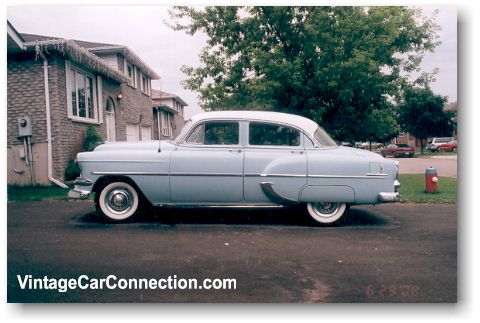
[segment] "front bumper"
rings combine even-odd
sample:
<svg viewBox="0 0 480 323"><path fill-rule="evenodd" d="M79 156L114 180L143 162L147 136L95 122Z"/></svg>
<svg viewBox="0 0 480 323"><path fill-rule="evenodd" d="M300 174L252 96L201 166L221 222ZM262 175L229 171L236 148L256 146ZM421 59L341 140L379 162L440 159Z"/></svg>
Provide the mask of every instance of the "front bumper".
<svg viewBox="0 0 480 323"><path fill-rule="evenodd" d="M78 188L73 188L68 192L68 196L69 198L80 199L88 199L89 196L91 192L86 190L76 189Z"/></svg>
<svg viewBox="0 0 480 323"><path fill-rule="evenodd" d="M399 202L400 200L400 192L399 194L400 183L398 180L394 180L394 192L382 192L378 194L378 199L379 203L390 203Z"/></svg>
<svg viewBox="0 0 480 323"><path fill-rule="evenodd" d="M68 196L69 198L80 199L87 199L90 195L93 186L93 182L91 180L80 177L78 177L74 182L75 185L73 189L72 189L68 192Z"/></svg>

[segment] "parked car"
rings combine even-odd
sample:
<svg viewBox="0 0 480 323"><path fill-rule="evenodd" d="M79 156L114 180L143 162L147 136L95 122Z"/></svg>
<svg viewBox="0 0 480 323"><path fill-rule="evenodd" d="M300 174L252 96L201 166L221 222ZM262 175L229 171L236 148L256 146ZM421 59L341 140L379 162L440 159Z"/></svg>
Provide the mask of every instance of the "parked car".
<svg viewBox="0 0 480 323"><path fill-rule="evenodd" d="M456 140L452 140L446 144L442 145L438 148L439 151L446 152L456 152L457 150L457 142Z"/></svg>
<svg viewBox="0 0 480 323"><path fill-rule="evenodd" d="M128 142L106 143L97 147L93 152L78 153L76 158L82 174L75 182L75 187L68 193L71 198L86 198L93 192L98 214L114 222L126 220L138 213L142 205L186 207L197 206L238 206L242 207L304 205L311 220L317 224L330 224L339 220L351 204L375 204L399 201L398 163L384 158L375 153L337 145L321 127L311 120L298 116L283 113L252 111L201 112L189 121L174 141Z"/></svg>
<svg viewBox="0 0 480 323"><path fill-rule="evenodd" d="M397 157L413 157L415 153L415 149L411 147L406 144L391 144L381 150L381 155L384 157L390 156Z"/></svg>
<svg viewBox="0 0 480 323"><path fill-rule="evenodd" d="M356 142L355 144L355 148L364 149L370 149L370 145L372 150L377 150L382 148L385 146L381 143L375 142Z"/></svg>
<svg viewBox="0 0 480 323"><path fill-rule="evenodd" d="M446 144L455 139L456 138L450 137L436 137L434 138L429 140L426 148L432 152L436 152L439 151L439 147L440 147Z"/></svg>

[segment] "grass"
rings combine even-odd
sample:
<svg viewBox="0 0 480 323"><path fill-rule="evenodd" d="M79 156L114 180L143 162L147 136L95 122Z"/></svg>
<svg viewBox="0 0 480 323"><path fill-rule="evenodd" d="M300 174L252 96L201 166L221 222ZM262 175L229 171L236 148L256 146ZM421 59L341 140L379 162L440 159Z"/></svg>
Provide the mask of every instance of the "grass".
<svg viewBox="0 0 480 323"><path fill-rule="evenodd" d="M431 151L424 148L423 152L423 156L421 153L421 149L416 147L415 152L416 157L429 158L433 156L442 156L451 155L455 155L458 153L454 152L440 152L442 151L435 152L431 152Z"/></svg>
<svg viewBox="0 0 480 323"><path fill-rule="evenodd" d="M68 200L67 193L68 195L68 189L64 189L60 187L56 186L36 186L34 189L30 186L24 186L8 185L7 188L8 201L32 201L55 200Z"/></svg>
<svg viewBox="0 0 480 323"><path fill-rule="evenodd" d="M400 193L402 197L402 203L415 203L448 204L456 204L457 198L457 182L455 178L443 177L439 178L438 193L425 193L425 176L422 174L399 174L399 180L401 184Z"/></svg>

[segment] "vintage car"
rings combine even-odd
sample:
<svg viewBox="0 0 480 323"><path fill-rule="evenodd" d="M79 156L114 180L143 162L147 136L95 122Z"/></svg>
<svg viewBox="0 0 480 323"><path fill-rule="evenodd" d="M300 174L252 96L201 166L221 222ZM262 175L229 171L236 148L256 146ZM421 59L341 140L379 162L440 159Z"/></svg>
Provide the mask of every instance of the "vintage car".
<svg viewBox="0 0 480 323"><path fill-rule="evenodd" d="M127 142L107 143L99 146L92 152L78 153L76 160L82 172L69 194L70 198L87 198L91 193L95 193L95 202L98 214L113 222L126 220L136 214L142 205L187 207L196 206L206 207L215 206L270 207L274 206L305 205L308 217L314 224L331 224L337 222L345 213L350 204L373 204L399 201L398 163L371 152L353 148L339 146L313 121L303 117L282 113L254 111L224 111L201 113L191 118L174 141Z"/></svg>

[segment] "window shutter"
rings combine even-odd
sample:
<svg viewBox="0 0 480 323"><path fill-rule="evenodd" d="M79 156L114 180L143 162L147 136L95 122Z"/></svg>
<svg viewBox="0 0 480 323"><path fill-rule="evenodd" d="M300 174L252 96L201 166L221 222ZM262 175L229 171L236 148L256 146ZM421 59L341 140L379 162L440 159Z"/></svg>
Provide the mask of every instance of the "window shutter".
<svg viewBox="0 0 480 323"><path fill-rule="evenodd" d="M103 124L103 102L102 83L102 77L99 75L97 75L97 94L98 102L97 106L98 110L98 120L100 124Z"/></svg>
<svg viewBox="0 0 480 323"><path fill-rule="evenodd" d="M71 75L71 71L70 62L67 60L65 60L66 83L67 101L67 115L70 117L72 115L71 108L72 103L71 86L71 79L70 81Z"/></svg>

